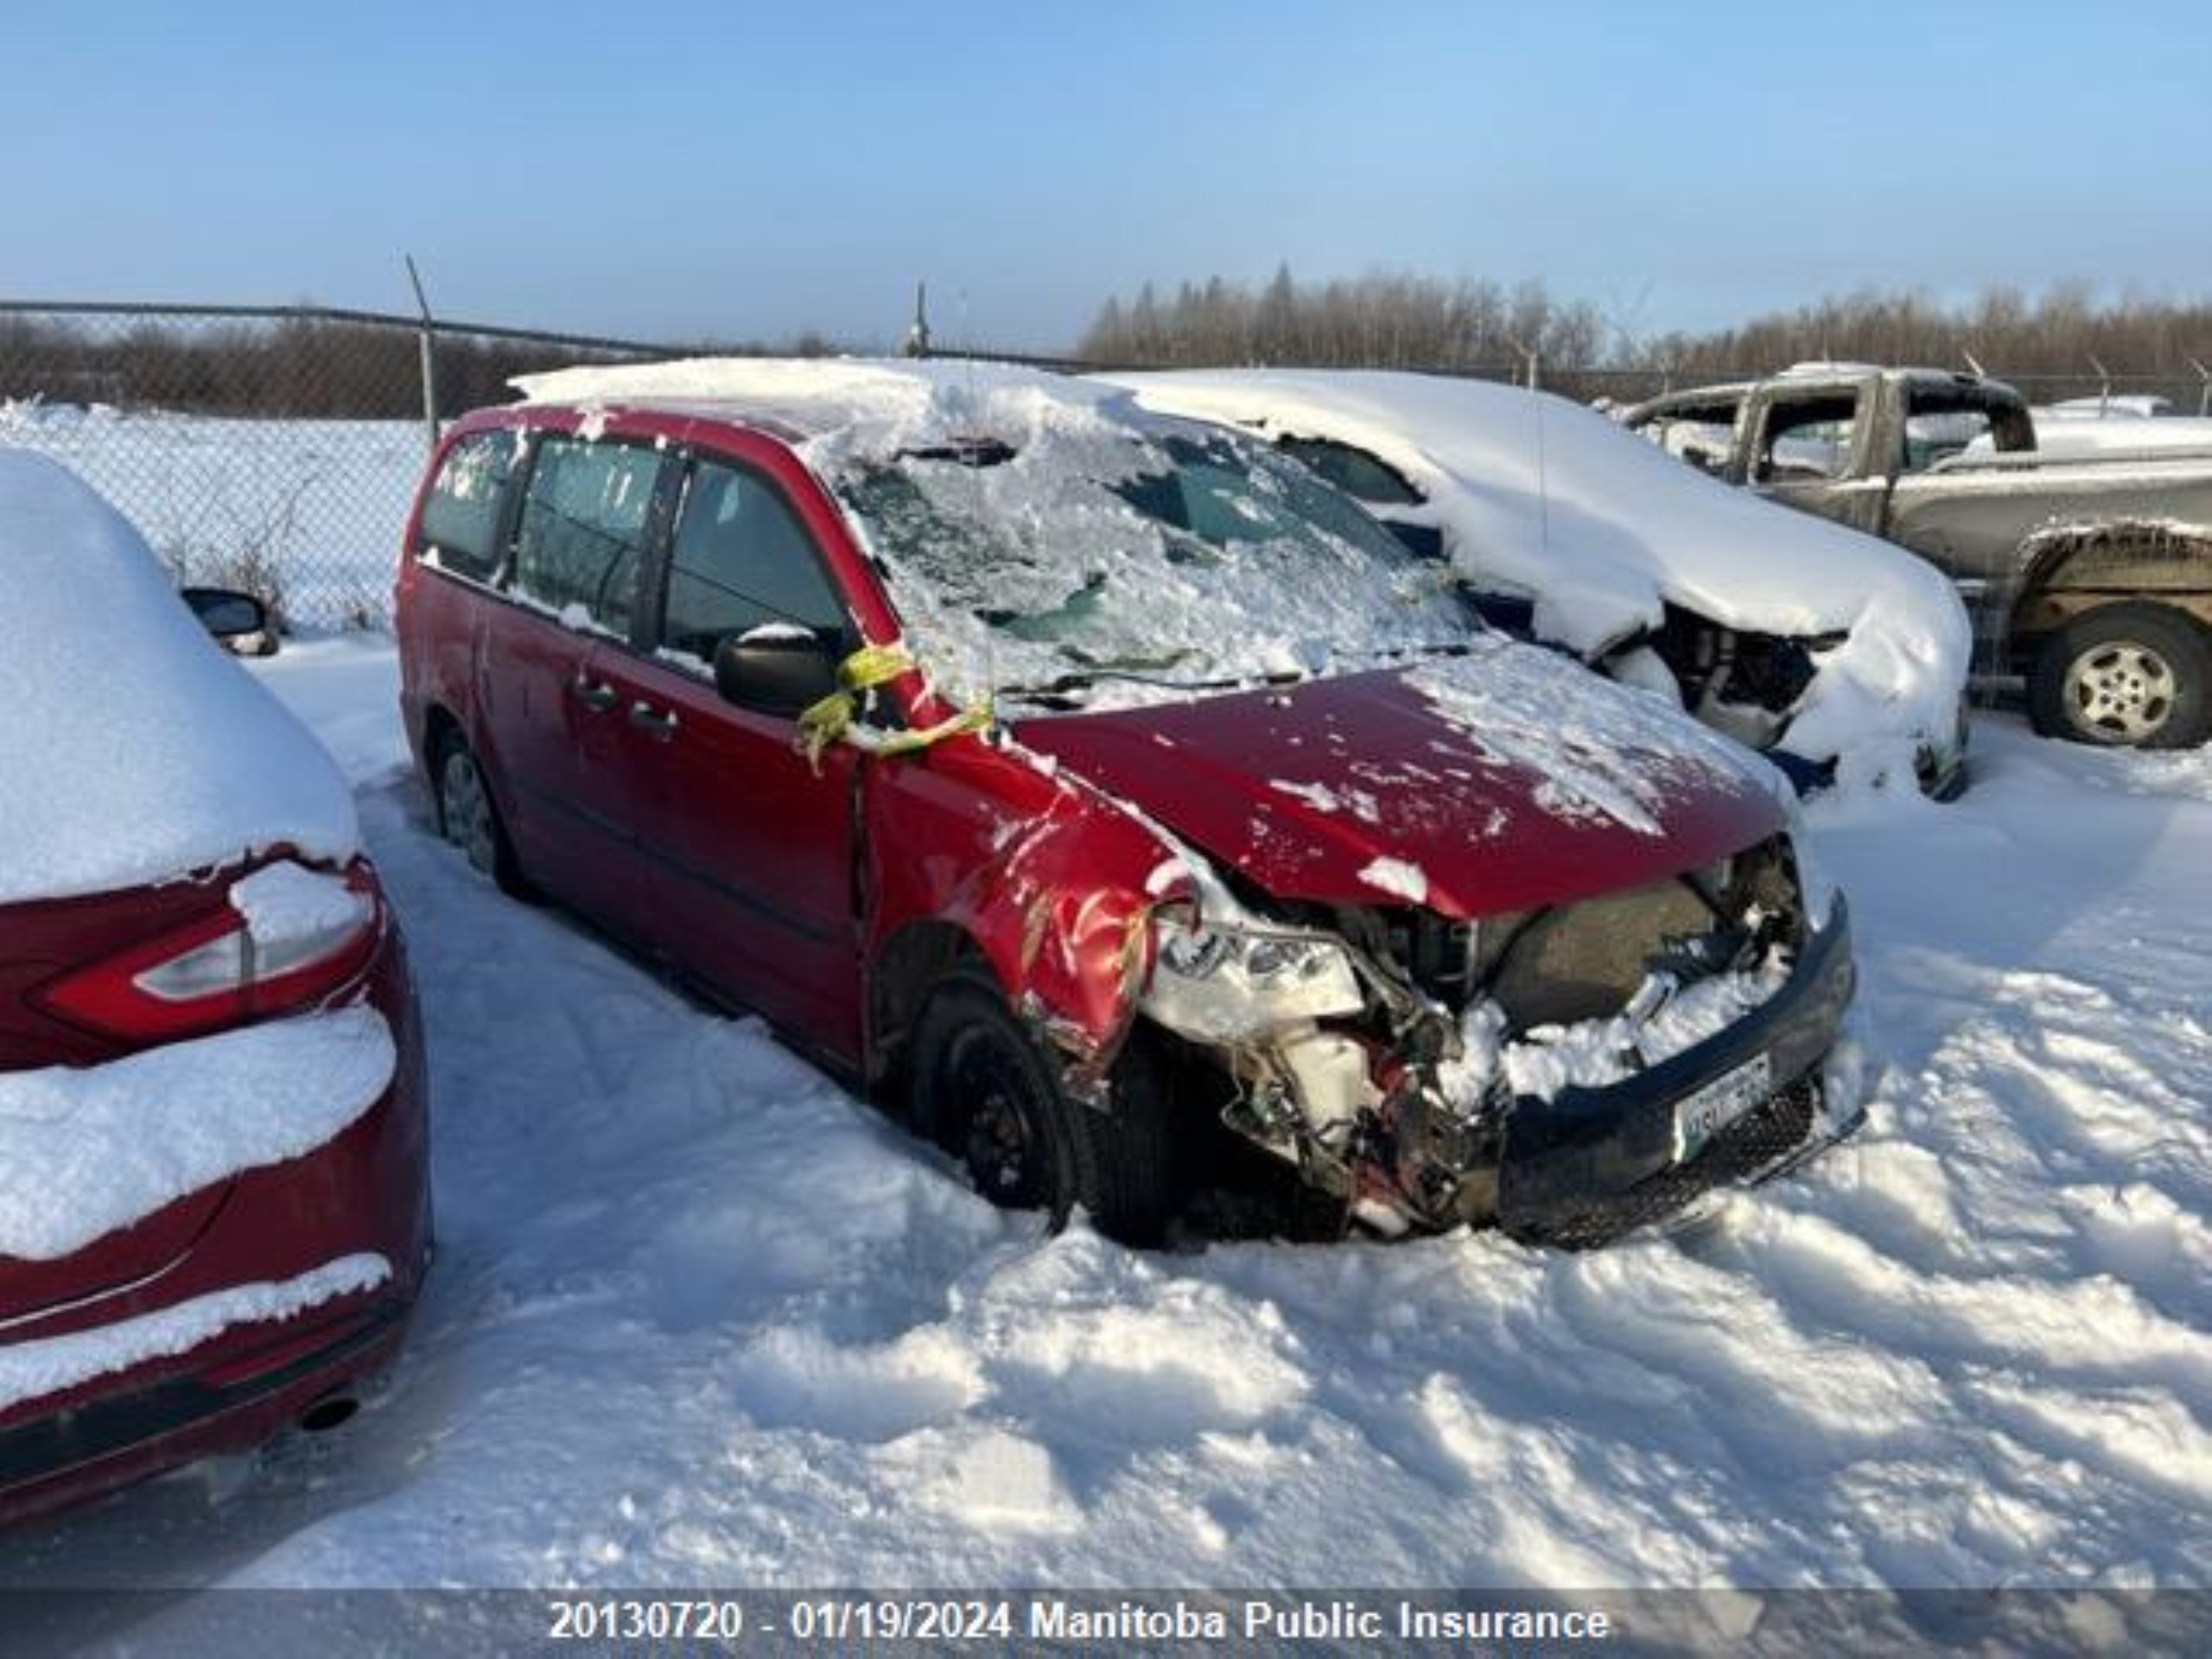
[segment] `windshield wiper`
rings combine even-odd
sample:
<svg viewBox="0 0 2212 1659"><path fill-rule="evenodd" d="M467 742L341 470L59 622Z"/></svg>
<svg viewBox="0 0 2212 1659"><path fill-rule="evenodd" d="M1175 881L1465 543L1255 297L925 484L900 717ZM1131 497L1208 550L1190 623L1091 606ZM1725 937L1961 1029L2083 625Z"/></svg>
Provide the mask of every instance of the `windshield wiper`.
<svg viewBox="0 0 2212 1659"><path fill-rule="evenodd" d="M1065 700L1072 694L1104 681L1131 683L1173 691L1230 690L1255 687L1294 684L1309 677L1305 671L1281 671L1267 674L1201 679L1176 679L1125 670L1103 668L1067 672L1045 683L998 687L999 696Z"/></svg>
<svg viewBox="0 0 2212 1659"><path fill-rule="evenodd" d="M1409 658L1464 657L1471 654L1476 648L1471 641L1453 642L1422 642L1402 645L1363 647L1357 652L1346 652L1342 654L1347 658L1363 658L1369 660L1393 660Z"/></svg>

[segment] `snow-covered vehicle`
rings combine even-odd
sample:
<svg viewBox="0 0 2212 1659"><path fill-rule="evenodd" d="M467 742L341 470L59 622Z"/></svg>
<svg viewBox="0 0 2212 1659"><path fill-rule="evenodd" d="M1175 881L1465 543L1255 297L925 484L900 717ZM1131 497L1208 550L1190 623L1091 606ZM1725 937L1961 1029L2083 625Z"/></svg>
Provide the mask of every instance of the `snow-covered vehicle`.
<svg viewBox="0 0 2212 1659"><path fill-rule="evenodd" d="M288 1424L332 1425L351 1412L354 1385L393 1352L424 1267L429 1239L422 1053L403 944L359 842L350 791L314 737L211 642L130 524L58 462L0 448L0 546L11 588L0 622L0 1522L41 1512L211 1452L249 1446Z"/></svg>
<svg viewBox="0 0 2212 1659"><path fill-rule="evenodd" d="M1940 797L1963 786L1970 631L1957 599L1933 571L1872 539L1773 511L1672 466L1599 414L1555 397L1483 382L1389 372L1179 371L1105 377L1159 411L1232 423L1262 435L1361 501L1415 550L1447 561L1501 625L1566 650L1619 680L1671 695L1704 722L1766 753L1804 788L1846 773L1866 779L1908 779Z"/></svg>
<svg viewBox="0 0 2212 1659"><path fill-rule="evenodd" d="M503 886L543 887L717 998L766 1014L790 1039L939 1140L993 1199L1064 1215L1078 1204L1125 1239L1159 1239L1203 1180L1198 1148L1223 1125L1281 1160L1340 1220L1388 1232L1497 1223L1524 1236L1590 1243L1796 1159L1838 1133L1854 1107L1823 1081L1854 976L1845 910L1790 833L1794 795L1766 764L1662 704L1483 626L1459 590L1311 472L1236 433L1152 415L1110 387L996 365L711 361L561 372L523 380L526 402L465 416L434 459L410 524L397 602L404 717L450 839Z"/></svg>
<svg viewBox="0 0 2212 1659"><path fill-rule="evenodd" d="M2212 737L2212 449L2205 422L2145 416L2037 425L2017 391L1995 380L1936 370L1808 363L1763 381L1680 391L1625 411L1624 423L1700 469L1802 512L1876 534L1917 553L1954 581L1974 618L1979 671L1992 679L2024 677L2031 717L2044 734L2133 747L2184 747Z"/></svg>

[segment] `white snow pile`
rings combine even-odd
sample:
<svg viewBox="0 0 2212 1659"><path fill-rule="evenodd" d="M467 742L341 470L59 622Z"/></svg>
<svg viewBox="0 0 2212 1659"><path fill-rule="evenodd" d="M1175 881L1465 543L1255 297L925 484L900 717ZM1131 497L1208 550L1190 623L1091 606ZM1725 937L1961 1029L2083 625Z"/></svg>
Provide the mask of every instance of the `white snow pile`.
<svg viewBox="0 0 2212 1659"><path fill-rule="evenodd" d="M184 1354L236 1325L284 1320L334 1299L376 1288L391 1277L391 1265L380 1255L363 1252L339 1259L289 1281L238 1285L202 1295L149 1314L61 1336L0 1344L0 1411L158 1359Z"/></svg>
<svg viewBox="0 0 2212 1659"><path fill-rule="evenodd" d="M1153 409L1289 435L1334 440L1371 453L1402 474L1425 499L1449 556L1476 582L1535 597L1537 634L1592 658L1637 630L1660 623L1663 601L1738 630L1800 638L1845 632L1847 640L1819 656L1819 671L1784 739L1790 749L1812 760L1882 750L1910 776L1912 747L1923 738L1948 738L1969 664L1970 626L1955 592L1933 566L1872 537L1769 504L1688 469L1598 413L1559 397L1484 382L1378 372L1324 372L1180 371L1109 377Z"/></svg>
<svg viewBox="0 0 2212 1659"><path fill-rule="evenodd" d="M337 875L308 870L293 861L279 860L233 883L227 896L230 906L245 923L249 933L257 946L272 947L339 936L369 919L371 902Z"/></svg>
<svg viewBox="0 0 2212 1659"><path fill-rule="evenodd" d="M1177 435L1221 444L1217 432L1141 411L1126 393L1102 384L999 364L737 359L565 370L515 381L530 398L609 408L627 402L775 423L796 435L799 451L838 493L857 534L883 568L912 643L941 688L957 696L1049 682L1096 663L1179 680L1312 671L1417 643L1457 640L1470 631L1465 610L1376 525L1260 444L1242 447L1247 474L1217 474L1205 507L1212 522L1205 538L1170 529L1125 493L1170 467L1162 443ZM1143 699L1143 690L1116 681L1092 698L1092 707ZM975 464L982 444L1009 452Z"/></svg>
<svg viewBox="0 0 2212 1659"><path fill-rule="evenodd" d="M328 1142L375 1103L391 1084L397 1056L390 1032L375 1009L357 1007L258 1025L158 1047L97 1066L0 1072L0 1257L52 1262L155 1213L173 1201L246 1170L285 1162Z"/></svg>
<svg viewBox="0 0 2212 1659"><path fill-rule="evenodd" d="M137 531L63 466L43 457L0 446L0 565L10 591L0 620L0 903L84 894L172 878L287 842L314 858L340 859L355 850L359 831L347 788L323 750L275 699L223 653L176 597Z"/></svg>

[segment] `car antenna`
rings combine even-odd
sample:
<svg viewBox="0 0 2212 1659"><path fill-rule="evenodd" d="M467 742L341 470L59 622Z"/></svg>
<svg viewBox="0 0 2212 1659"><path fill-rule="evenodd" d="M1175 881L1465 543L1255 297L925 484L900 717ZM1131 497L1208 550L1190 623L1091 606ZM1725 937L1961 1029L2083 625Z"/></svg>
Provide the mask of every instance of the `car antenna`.
<svg viewBox="0 0 2212 1659"><path fill-rule="evenodd" d="M1540 361L1538 350L1515 338L1507 341L1522 360L1528 374L1527 388L1535 404L1537 452L1539 482L1540 545L1548 555L1548 489L1545 411L1539 389Z"/></svg>
<svg viewBox="0 0 2212 1659"><path fill-rule="evenodd" d="M1971 372L1978 378L1986 380L1989 378L1987 371L1971 351L1962 347L1960 353Z"/></svg>
<svg viewBox="0 0 2212 1659"><path fill-rule="evenodd" d="M2107 415L2111 392L2111 371L2093 353L2085 353L2089 363L2100 377L2101 382L2099 398L2098 415L2101 419Z"/></svg>

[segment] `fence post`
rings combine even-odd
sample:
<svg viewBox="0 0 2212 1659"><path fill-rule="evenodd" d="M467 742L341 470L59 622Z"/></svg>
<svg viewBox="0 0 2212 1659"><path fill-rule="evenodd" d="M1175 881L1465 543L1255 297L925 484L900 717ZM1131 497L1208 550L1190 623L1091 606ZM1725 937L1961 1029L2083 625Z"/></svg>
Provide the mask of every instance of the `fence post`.
<svg viewBox="0 0 2212 1659"><path fill-rule="evenodd" d="M421 321L418 335L420 372L428 450L435 453L440 436L435 354L435 323L412 254L404 256L407 270L416 298Z"/></svg>

